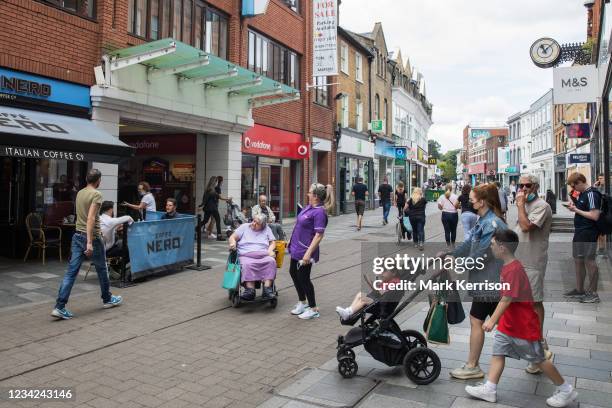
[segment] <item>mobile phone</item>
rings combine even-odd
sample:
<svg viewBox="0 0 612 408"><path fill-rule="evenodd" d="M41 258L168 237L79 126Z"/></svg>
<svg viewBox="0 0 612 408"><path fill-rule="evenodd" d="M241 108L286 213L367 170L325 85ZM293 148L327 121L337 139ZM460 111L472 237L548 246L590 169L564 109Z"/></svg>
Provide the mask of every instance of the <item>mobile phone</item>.
<svg viewBox="0 0 612 408"><path fill-rule="evenodd" d="M561 204L565 207L569 207L571 205L568 203L562 202Z"/></svg>

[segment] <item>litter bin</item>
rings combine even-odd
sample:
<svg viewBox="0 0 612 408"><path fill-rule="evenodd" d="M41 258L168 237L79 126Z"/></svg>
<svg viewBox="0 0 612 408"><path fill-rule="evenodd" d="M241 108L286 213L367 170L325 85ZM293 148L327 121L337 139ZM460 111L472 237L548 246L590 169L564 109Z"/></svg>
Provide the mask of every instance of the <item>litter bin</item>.
<svg viewBox="0 0 612 408"><path fill-rule="evenodd" d="M439 197L445 193L445 190L433 189L429 189L425 190L425 197L428 202L432 202L437 201Z"/></svg>

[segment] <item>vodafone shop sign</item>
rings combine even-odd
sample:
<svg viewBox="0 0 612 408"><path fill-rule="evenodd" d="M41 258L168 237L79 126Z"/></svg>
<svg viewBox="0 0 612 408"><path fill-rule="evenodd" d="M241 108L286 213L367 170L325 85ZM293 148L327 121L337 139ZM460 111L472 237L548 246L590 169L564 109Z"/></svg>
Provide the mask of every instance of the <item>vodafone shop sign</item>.
<svg viewBox="0 0 612 408"><path fill-rule="evenodd" d="M242 152L257 155L289 159L296 159L300 160L308 157L309 153L309 147L304 141L301 134L290 132L257 124L242 135Z"/></svg>

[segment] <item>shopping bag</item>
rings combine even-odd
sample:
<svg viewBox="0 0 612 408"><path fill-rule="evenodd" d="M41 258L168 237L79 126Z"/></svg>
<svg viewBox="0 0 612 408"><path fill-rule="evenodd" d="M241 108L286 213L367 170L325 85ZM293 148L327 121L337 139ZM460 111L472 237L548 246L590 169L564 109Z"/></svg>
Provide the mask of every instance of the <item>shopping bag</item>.
<svg viewBox="0 0 612 408"><path fill-rule="evenodd" d="M282 240L278 240L275 245L276 245L275 251L276 257L275 255L276 264L277 268L282 268L286 248L287 244L286 242Z"/></svg>
<svg viewBox="0 0 612 408"><path fill-rule="evenodd" d="M447 316L447 304L443 303L438 303L437 301L432 304L430 317L428 322L428 326L426 332L426 338L428 342L439 344L449 344L450 340Z"/></svg>
<svg viewBox="0 0 612 408"><path fill-rule="evenodd" d="M228 259L226 270L223 278L222 287L229 290L234 290L237 288L240 281L240 265L236 257L235 263Z"/></svg>
<svg viewBox="0 0 612 408"><path fill-rule="evenodd" d="M409 219L409 217L405 216L402 219L403 224L405 229L408 233L412 233L413 229Z"/></svg>

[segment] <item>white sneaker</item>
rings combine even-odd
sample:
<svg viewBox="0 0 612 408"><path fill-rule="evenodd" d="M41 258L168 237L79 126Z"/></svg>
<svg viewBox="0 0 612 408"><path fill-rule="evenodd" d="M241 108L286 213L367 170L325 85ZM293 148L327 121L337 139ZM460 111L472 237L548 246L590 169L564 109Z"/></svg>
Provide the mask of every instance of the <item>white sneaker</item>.
<svg viewBox="0 0 612 408"><path fill-rule="evenodd" d="M349 309L350 308L343 308L339 306L337 306L336 309L337 314L339 315L342 320L347 320L352 314Z"/></svg>
<svg viewBox="0 0 612 408"><path fill-rule="evenodd" d="M299 319L307 320L320 317L320 316L319 312L309 307L307 307L305 311L297 317L301 318Z"/></svg>
<svg viewBox="0 0 612 408"><path fill-rule="evenodd" d="M306 310L306 306L304 303L300 302L299 302L295 305L294 309L291 310L291 314L294 315L300 315Z"/></svg>
<svg viewBox="0 0 612 408"><path fill-rule="evenodd" d="M216 234L212 233L209 235L209 239L215 239L217 238Z"/></svg>
<svg viewBox="0 0 612 408"><path fill-rule="evenodd" d="M490 402L495 403L497 399L496 396L496 391L492 391L487 388L485 384L482 383L475 386L466 386L465 391L471 396L483 400Z"/></svg>
<svg viewBox="0 0 612 408"><path fill-rule="evenodd" d="M546 402L549 406L556 407L565 407L575 400L577 398L578 394L570 384L570 391L564 392L558 389L553 396L549 397Z"/></svg>

